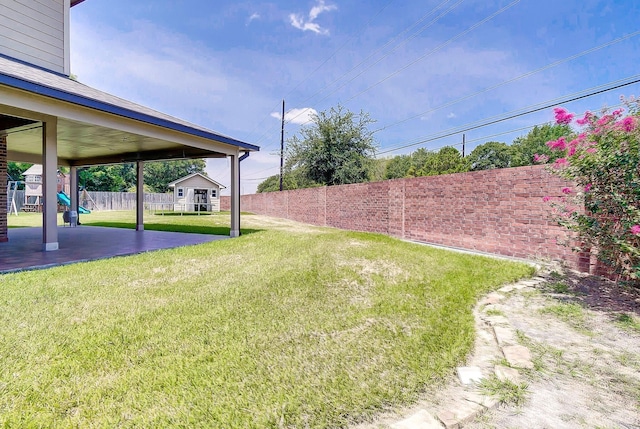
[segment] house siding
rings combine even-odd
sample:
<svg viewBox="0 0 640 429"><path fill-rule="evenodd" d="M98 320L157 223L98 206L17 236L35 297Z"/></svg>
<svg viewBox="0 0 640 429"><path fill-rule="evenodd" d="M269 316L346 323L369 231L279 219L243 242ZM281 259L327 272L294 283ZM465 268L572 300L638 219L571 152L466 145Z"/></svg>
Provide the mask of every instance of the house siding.
<svg viewBox="0 0 640 429"><path fill-rule="evenodd" d="M68 22L69 0L0 0L0 20L3 24L0 28L0 53L7 56L53 71L64 74L69 74L68 41Z"/></svg>
<svg viewBox="0 0 640 429"><path fill-rule="evenodd" d="M208 180L197 175L180 181L174 183L174 211L178 212L183 211L189 212L194 211L194 205L193 201L194 197L194 189L207 189L208 201L212 212L220 212L220 188ZM216 191L217 198L211 198L211 191L215 189ZM178 197L178 189L183 188L183 197Z"/></svg>

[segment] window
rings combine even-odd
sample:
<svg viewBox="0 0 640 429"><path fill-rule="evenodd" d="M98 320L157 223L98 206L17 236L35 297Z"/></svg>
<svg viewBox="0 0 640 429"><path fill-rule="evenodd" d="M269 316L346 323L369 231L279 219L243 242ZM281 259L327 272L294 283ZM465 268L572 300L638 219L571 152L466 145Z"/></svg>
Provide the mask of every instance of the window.
<svg viewBox="0 0 640 429"><path fill-rule="evenodd" d="M184 192L183 188L177 188L177 194L179 198L182 198L184 196Z"/></svg>
<svg viewBox="0 0 640 429"><path fill-rule="evenodd" d="M211 189L211 198L217 198L217 189Z"/></svg>

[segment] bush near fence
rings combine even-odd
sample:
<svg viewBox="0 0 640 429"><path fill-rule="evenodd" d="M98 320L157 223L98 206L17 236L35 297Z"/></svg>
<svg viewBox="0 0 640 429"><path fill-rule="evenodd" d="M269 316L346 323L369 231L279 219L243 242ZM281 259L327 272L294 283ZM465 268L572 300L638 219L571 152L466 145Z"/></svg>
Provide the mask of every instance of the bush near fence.
<svg viewBox="0 0 640 429"><path fill-rule="evenodd" d="M241 196L241 210L318 225L358 231L376 232L405 239L520 258L564 261L570 267L589 272L593 263L589 255L573 253L570 248L557 243L571 239L566 230L548 218L549 208L542 200L544 196L562 196L561 189L568 184L558 177L550 175L541 165L434 176L399 179L377 182L245 195ZM230 210L230 196L221 198L221 210Z"/></svg>

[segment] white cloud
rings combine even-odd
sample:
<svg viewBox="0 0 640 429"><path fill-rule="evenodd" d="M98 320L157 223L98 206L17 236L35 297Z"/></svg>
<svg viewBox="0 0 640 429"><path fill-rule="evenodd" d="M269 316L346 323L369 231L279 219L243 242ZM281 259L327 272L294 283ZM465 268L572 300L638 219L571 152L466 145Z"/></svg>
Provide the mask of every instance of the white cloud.
<svg viewBox="0 0 640 429"><path fill-rule="evenodd" d="M252 22L261 18L260 14L258 13L253 13L247 20L245 25L248 26Z"/></svg>
<svg viewBox="0 0 640 429"><path fill-rule="evenodd" d="M317 114L316 109L310 108L295 108L290 110L285 113L285 121L289 123L301 125L311 122L311 116ZM271 112L270 116L279 120L281 120L282 116L281 112Z"/></svg>
<svg viewBox="0 0 640 429"><path fill-rule="evenodd" d="M457 115L455 113L451 112L448 114L447 115L447 119L452 119L457 117Z"/></svg>
<svg viewBox="0 0 640 429"><path fill-rule="evenodd" d="M303 15L293 13L289 15L290 22L292 26L303 31L311 31L317 34L321 34L325 35L330 33L328 30L323 28L318 24L315 21L321 13L336 10L337 6L332 4L327 6L323 0L318 0L318 4L312 7L308 15L308 19L306 21Z"/></svg>

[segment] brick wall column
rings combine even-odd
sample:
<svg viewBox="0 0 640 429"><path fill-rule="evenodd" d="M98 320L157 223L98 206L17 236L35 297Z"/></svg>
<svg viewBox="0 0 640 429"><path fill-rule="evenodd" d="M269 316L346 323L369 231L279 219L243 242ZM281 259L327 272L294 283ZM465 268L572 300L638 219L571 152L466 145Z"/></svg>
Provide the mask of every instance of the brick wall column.
<svg viewBox="0 0 640 429"><path fill-rule="evenodd" d="M8 241L7 212L7 141L6 136L0 136L0 242L4 242Z"/></svg>

